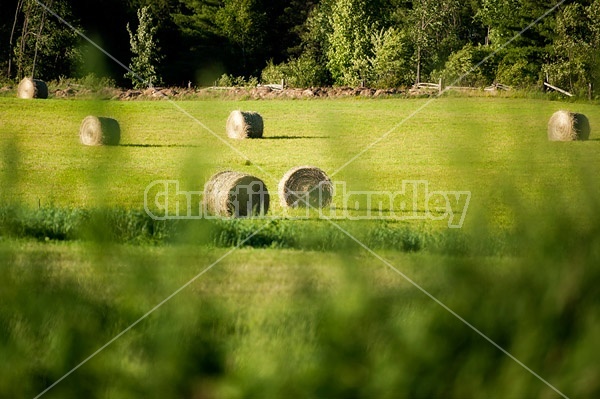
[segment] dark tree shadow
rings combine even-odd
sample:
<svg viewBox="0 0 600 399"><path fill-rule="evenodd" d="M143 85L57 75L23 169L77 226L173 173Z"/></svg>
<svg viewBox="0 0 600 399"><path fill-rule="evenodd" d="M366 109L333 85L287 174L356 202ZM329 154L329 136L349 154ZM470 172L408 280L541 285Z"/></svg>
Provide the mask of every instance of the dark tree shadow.
<svg viewBox="0 0 600 399"><path fill-rule="evenodd" d="M159 144L119 144L120 147L129 147L150 148L201 148L204 147L199 145L185 144L163 144L165 145Z"/></svg>
<svg viewBox="0 0 600 399"><path fill-rule="evenodd" d="M276 140L295 139L325 139L330 137L328 136L270 136L266 137L262 137L263 140Z"/></svg>

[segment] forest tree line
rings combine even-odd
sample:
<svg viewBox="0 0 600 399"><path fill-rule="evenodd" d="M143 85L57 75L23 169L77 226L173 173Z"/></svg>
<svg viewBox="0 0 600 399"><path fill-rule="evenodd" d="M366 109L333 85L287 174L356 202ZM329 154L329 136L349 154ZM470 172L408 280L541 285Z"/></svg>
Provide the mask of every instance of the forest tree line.
<svg viewBox="0 0 600 399"><path fill-rule="evenodd" d="M99 0L92 2L68 0L42 0L46 5L117 59L127 66L132 58L131 34L140 24L139 11L144 8L150 21L155 57L152 62L157 83L168 85L209 85L223 75L238 83L247 80L274 83L284 77L290 86L304 87L333 85L356 86L362 84L378 88L409 86L416 82L445 80L463 86L479 86L497 83L519 87L539 86L544 80L573 92L582 92L600 84L600 0L565 1L553 10L559 0L188 0ZM93 74L112 78L120 85L131 85L123 69L42 8L35 0L3 0L0 18L0 65L4 79L15 80L31 75L48 80Z"/></svg>

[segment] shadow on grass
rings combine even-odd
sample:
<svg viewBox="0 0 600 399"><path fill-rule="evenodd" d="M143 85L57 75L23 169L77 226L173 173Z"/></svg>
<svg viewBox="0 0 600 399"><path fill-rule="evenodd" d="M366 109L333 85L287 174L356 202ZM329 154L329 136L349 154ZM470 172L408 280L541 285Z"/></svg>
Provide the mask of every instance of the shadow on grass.
<svg viewBox="0 0 600 399"><path fill-rule="evenodd" d="M119 144L120 147L129 147L150 148L201 148L204 147L199 145L185 144Z"/></svg>
<svg viewBox="0 0 600 399"><path fill-rule="evenodd" d="M276 140L295 139L326 139L330 137L328 136L271 136L269 137L264 137L261 139L266 140Z"/></svg>
<svg viewBox="0 0 600 399"><path fill-rule="evenodd" d="M186 144L145 144L128 143L124 144L119 144L120 147L128 147L151 148L200 148L204 147L200 145ZM326 139L330 136L272 136L270 137L263 137L262 140L283 140L287 139L291 140L304 139Z"/></svg>

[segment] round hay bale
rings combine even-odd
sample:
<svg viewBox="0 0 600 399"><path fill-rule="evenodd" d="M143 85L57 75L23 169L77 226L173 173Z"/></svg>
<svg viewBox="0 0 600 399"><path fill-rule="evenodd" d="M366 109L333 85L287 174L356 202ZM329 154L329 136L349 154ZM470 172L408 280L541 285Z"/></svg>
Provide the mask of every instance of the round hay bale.
<svg viewBox="0 0 600 399"><path fill-rule="evenodd" d="M228 118L226 126L227 134L229 138L237 139L256 138L262 138L264 127L263 119L260 114L253 112L248 112L236 110L231 112Z"/></svg>
<svg viewBox="0 0 600 399"><path fill-rule="evenodd" d="M247 217L263 215L267 213L269 208L270 198L267 187L263 181L256 177L248 174L232 171L224 171L213 175L205 185L204 190L204 210L210 215L228 217Z"/></svg>
<svg viewBox="0 0 600 399"><path fill-rule="evenodd" d="M331 202L333 194L333 185L331 181L324 171L316 167L308 166L302 166L293 168L287 172L279 182L278 191L282 207L307 207L322 208L328 206Z"/></svg>
<svg viewBox="0 0 600 399"><path fill-rule="evenodd" d="M24 99L34 99L32 98L46 99L48 96L48 90L47 86L45 82L41 80L28 78L23 78L19 84L17 90L17 97Z"/></svg>
<svg viewBox="0 0 600 399"><path fill-rule="evenodd" d="M90 146L111 145L118 145L120 141L120 127L118 121L114 119L106 117L87 116L82 122L79 133L81 142L82 144Z"/></svg>
<svg viewBox="0 0 600 399"><path fill-rule="evenodd" d="M548 139L551 141L563 141L588 140L590 133L590 126L588 118L583 114L568 112L570 111L561 110L554 113L550 119L548 125Z"/></svg>

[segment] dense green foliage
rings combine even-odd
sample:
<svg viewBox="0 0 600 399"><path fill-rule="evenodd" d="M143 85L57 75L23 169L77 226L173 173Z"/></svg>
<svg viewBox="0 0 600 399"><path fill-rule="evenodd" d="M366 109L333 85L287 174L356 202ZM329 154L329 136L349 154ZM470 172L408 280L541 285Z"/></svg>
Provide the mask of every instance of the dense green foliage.
<svg viewBox="0 0 600 399"><path fill-rule="evenodd" d="M271 80L283 74L290 85L302 87L324 85L356 85L363 83L373 87L401 86L444 77L451 80L476 67L482 55L492 56L482 72L466 78L464 84L486 85L495 82L521 87L540 86L543 80L580 94L587 94L590 85L598 86L600 62L600 0L567 1L543 17L557 3L553 0L543 1L521 0L476 0L465 2L453 0L379 0L375 1L355 0L288 1L244 0L103 0L84 6L74 1L60 0L49 4L56 12L79 28L126 65L131 57L140 57L130 53L126 25L136 23L136 12L143 7L148 7L156 32L155 40L161 44L162 62L155 67L158 77L170 85L211 84L221 75L264 77L263 83L279 83ZM10 0L0 18L0 31L5 38L0 45L0 65L10 79L31 73L32 55L38 48L37 76L47 79L91 73L111 76L123 84L121 68L99 52L72 32L31 0ZM49 61L53 55L59 56L58 63ZM66 49L66 53L58 53L57 49ZM13 67L8 74L9 60Z"/></svg>
<svg viewBox="0 0 600 399"><path fill-rule="evenodd" d="M0 23L4 23L2 30L2 40L8 52L4 54L0 53L0 64L5 70L4 77L15 77L19 79L25 76L70 76L76 74L76 68L83 60L83 55L78 45L78 36L74 31L49 14L33 0L19 0L19 17L15 20L8 18ZM67 0L48 1L48 6L56 13L71 23L75 29L80 28ZM3 9L2 16L14 16L13 12L7 12ZM12 23L19 24L13 30Z"/></svg>

